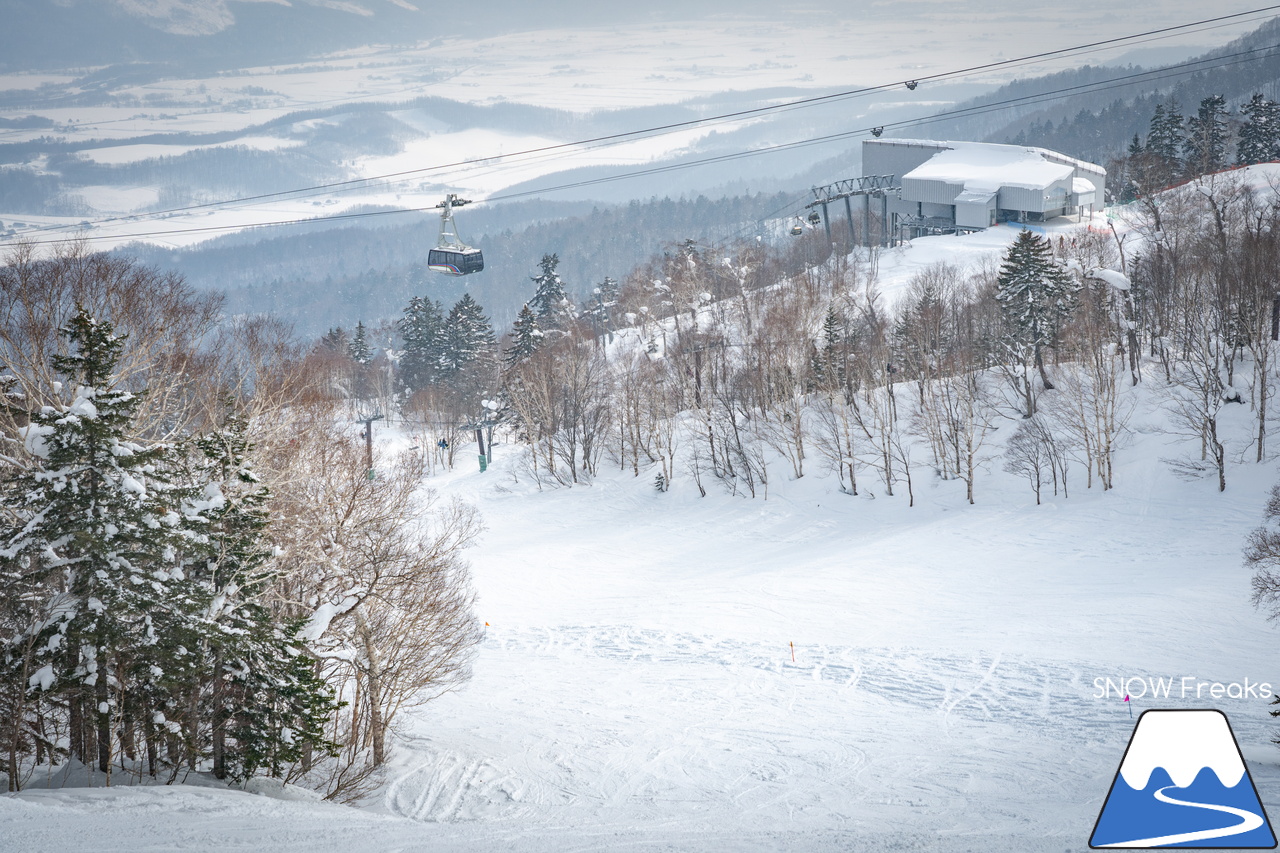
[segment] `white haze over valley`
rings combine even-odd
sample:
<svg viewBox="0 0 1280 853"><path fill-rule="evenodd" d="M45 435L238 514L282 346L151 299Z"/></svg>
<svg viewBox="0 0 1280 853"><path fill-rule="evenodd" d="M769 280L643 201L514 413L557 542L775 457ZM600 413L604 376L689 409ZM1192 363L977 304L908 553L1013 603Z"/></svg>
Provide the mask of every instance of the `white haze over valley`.
<svg viewBox="0 0 1280 853"><path fill-rule="evenodd" d="M363 103L389 105L387 114L414 129L396 153L363 153L356 147L332 165L347 181L490 157L483 165L451 169L294 200L268 201L130 224L98 221L104 217L172 207L155 186L83 186L67 192L80 208L68 216L0 209L0 233L33 236L43 227L73 228L86 221L99 249L127 243L130 235L167 232L147 239L168 246L190 246L222 233L222 229L337 213L372 204L396 209L430 206L447 190L484 198L538 177L590 166L638 167L706 151L722 153L714 138L750 126L752 148L871 126L887 115L929 115L995 84L1086 64L1169 61L1227 42L1254 22L1224 25L971 75L959 81L844 101L826 107L705 126L601 148L516 159L503 155L582 138L570 126L553 138L512 125L475 129L443 124L418 110L394 111L394 104L432 96L475 105L523 104L587 115L627 108L670 106L697 100L703 116L834 91L917 78L1088 43L1204 17L1203 7L1184 2L1124 8L1099 2L1016 10L976 3L918 2L791 6L749 5L735 13L712 6L614 14L553 6L529 28L514 32L500 24L469 24L467 13L420 8L421 30L397 33L396 44L356 46L303 61L182 74L181 63L170 63L152 80L77 84L89 68L60 73L0 70L0 119L47 118L55 127L0 128L0 143L20 143L53 135L80 149L76 156L93 163L120 164L233 145L261 151L295 147L314 126L286 125L266 134L253 128L295 112ZM118 4L142 26L178 33L216 33L234 24L241 2L128 2ZM790 154L793 171L857 147L846 139ZM320 4L364 21L388 13L382 3ZM151 135L225 133L228 137L207 145L167 144ZM759 182L786 167L741 160L740 177ZM192 201L206 203L255 192L197 191ZM90 105L67 103L86 91L109 95L110 103ZM710 189L695 169L685 173L683 186L693 193ZM627 197L648 198L645 179L622 182ZM825 180L849 177L857 165L833 165ZM482 20L500 19L502 8L478 4ZM8 95L47 91L47 102ZM46 164L37 156L23 164L38 174ZM291 11L303 16L309 7L298 3ZM589 187L574 196L592 198Z"/></svg>

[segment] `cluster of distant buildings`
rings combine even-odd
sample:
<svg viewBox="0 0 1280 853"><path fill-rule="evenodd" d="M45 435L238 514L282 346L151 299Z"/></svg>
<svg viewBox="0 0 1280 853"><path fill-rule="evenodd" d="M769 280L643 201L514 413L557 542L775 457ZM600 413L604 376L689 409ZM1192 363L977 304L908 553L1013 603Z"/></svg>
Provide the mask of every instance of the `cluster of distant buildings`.
<svg viewBox="0 0 1280 853"><path fill-rule="evenodd" d="M883 224L884 234L899 239L931 234L976 232L1004 222L1037 223L1064 216L1086 216L1104 203L1106 172L1102 167L1042 148L985 143L898 139L864 140L862 151L864 183L871 180L891 191L883 193L880 206L890 221Z"/></svg>

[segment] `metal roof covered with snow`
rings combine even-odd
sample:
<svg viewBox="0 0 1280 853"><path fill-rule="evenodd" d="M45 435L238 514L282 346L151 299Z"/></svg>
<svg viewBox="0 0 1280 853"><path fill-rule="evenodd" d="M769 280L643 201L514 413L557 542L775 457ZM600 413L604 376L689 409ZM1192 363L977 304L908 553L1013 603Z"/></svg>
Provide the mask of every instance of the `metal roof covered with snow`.
<svg viewBox="0 0 1280 853"><path fill-rule="evenodd" d="M998 144L963 142L946 142L941 150L924 163L904 175L903 179L931 180L960 185L970 192L994 192L1003 187L1018 187L1026 189L1041 189L1075 175L1074 166L1046 159L1044 149Z"/></svg>

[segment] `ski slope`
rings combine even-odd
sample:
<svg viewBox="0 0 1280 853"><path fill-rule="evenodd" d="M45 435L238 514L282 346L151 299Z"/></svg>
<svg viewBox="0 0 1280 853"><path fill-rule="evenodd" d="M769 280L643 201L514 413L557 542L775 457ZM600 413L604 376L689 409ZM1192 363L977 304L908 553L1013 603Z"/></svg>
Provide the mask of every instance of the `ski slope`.
<svg viewBox="0 0 1280 853"><path fill-rule="evenodd" d="M665 494L653 489L652 476L605 470L592 486L542 491L518 475L518 449L502 443L484 475L465 462L433 485L477 503L489 529L471 555L486 634L470 684L404 719L383 789L358 809L314 802L263 785L253 794L189 785L170 788L33 790L0 798L0 851L69 849L91 836L100 851L227 849L357 853L403 849L557 851L1082 851L1132 731L1130 712L1119 695L1100 697L1094 679L1153 678L1229 683L1275 681L1276 631L1249 604L1249 574L1239 560L1243 537L1258 521L1277 466L1233 462L1224 495L1209 481L1179 481L1160 459L1188 451L1163 432L1149 374L1111 492L1088 491L1077 468L1070 499L1050 497L1038 508L1029 489L990 463L969 506L961 482L938 482L919 469L915 507L884 493L868 471L858 498L842 493L814 459L805 478L792 481L775 465L768 500L732 497L711 484L705 499L681 476ZM1181 697L1134 697L1133 718L1147 707L1219 707L1230 718L1264 804L1277 812L1280 770L1265 700ZM1251 414L1241 405L1228 411L1229 448L1241 453Z"/></svg>

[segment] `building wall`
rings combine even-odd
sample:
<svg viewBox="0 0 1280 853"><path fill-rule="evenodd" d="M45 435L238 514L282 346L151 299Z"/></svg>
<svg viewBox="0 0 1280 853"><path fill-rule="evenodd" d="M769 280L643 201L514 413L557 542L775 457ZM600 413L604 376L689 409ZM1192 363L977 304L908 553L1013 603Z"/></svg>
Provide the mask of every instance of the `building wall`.
<svg viewBox="0 0 1280 853"><path fill-rule="evenodd" d="M984 229L993 225L996 209L996 202L993 198L990 203L956 203L955 208L955 221L957 226L961 228L978 229Z"/></svg>
<svg viewBox="0 0 1280 853"><path fill-rule="evenodd" d="M913 217L917 215L918 206L916 202L911 202L895 198L890 196L888 202L888 209L891 214L897 214L899 218L904 218Z"/></svg>
<svg viewBox="0 0 1280 853"><path fill-rule="evenodd" d="M1082 161L1044 149L1039 149L1044 157L1051 161L1075 167L1077 177L1088 179L1096 188L1096 202L1101 204L1105 197L1106 179L1106 171L1100 166Z"/></svg>
<svg viewBox="0 0 1280 853"><path fill-rule="evenodd" d="M1071 188L1071 177L1054 182L1044 189L1031 189L1020 187L1001 187L998 199L999 207L1004 210L1023 211L1042 213L1064 209L1069 203Z"/></svg>
<svg viewBox="0 0 1280 853"><path fill-rule="evenodd" d="M961 184L953 184L941 181L915 179L907 178L901 180L901 197L905 200L948 205L952 204L957 196L965 190Z"/></svg>
<svg viewBox="0 0 1280 853"><path fill-rule="evenodd" d="M907 219L922 216L928 218L938 217L953 218L955 206L951 204L929 203L890 198L888 204L888 213L897 215L901 219Z"/></svg>
<svg viewBox="0 0 1280 853"><path fill-rule="evenodd" d="M947 149L944 144L935 142L899 142L891 140L864 140L862 149L863 161L862 175L892 175L896 177L895 186L899 183L903 175L926 162L939 151Z"/></svg>

